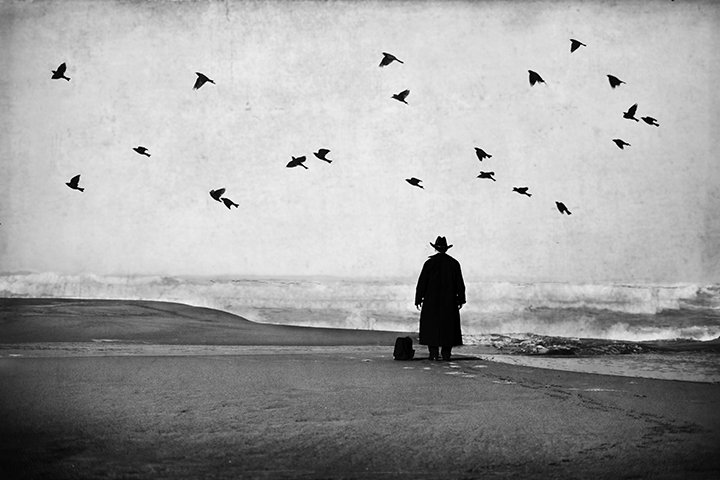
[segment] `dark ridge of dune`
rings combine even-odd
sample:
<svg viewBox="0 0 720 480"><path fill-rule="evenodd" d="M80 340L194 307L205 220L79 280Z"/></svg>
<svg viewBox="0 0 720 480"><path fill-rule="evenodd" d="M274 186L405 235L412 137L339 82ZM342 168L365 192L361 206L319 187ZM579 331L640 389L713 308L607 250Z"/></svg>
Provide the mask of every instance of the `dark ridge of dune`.
<svg viewBox="0 0 720 480"><path fill-rule="evenodd" d="M393 345L397 336L413 335L406 332L397 332L320 328L263 324L254 322L236 315L212 309L162 301L39 298L0 298L0 343L8 344L40 342L89 342L95 340L111 340L127 342L180 345L251 345L304 346L351 346Z"/></svg>

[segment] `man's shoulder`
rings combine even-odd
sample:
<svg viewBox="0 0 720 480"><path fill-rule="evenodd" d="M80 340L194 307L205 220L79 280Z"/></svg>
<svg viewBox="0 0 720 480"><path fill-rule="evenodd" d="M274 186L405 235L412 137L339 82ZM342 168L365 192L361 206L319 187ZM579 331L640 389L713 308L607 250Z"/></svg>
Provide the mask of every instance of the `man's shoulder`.
<svg viewBox="0 0 720 480"><path fill-rule="evenodd" d="M445 254L445 256L448 262L458 265L459 265L459 261L457 260L453 257L449 255Z"/></svg>
<svg viewBox="0 0 720 480"><path fill-rule="evenodd" d="M457 260L446 253L439 253L429 257L426 263L441 262L450 263L459 265L459 262Z"/></svg>

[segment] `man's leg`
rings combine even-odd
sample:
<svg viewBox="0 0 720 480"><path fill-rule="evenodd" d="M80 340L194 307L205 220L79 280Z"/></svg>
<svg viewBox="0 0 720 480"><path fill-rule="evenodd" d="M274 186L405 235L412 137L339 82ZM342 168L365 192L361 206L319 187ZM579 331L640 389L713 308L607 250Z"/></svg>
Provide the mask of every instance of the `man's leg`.
<svg viewBox="0 0 720 480"><path fill-rule="evenodd" d="M451 356L452 345L448 347L442 347L442 351L441 352L443 360L448 361L450 360Z"/></svg>
<svg viewBox="0 0 720 480"><path fill-rule="evenodd" d="M432 360L437 360L439 357L439 347L437 346L428 346L429 355L429 359Z"/></svg>

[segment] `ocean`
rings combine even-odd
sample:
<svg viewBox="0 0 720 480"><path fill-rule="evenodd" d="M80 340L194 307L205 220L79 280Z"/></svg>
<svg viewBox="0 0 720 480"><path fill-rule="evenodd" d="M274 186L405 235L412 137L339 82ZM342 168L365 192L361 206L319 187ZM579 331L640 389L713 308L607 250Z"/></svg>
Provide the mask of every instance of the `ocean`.
<svg viewBox="0 0 720 480"><path fill-rule="evenodd" d="M60 275L52 273L0 275L0 297L26 297L151 300L176 302L226 311L256 322L303 326L417 332L419 313L414 306L415 279L375 280L335 279L206 278L141 276ZM467 281L466 286L468 303L461 311L462 327L466 342L471 344L489 335L531 334L558 337L606 339L636 342L680 339L704 341L720 337L720 285L592 285L588 284L483 282Z"/></svg>

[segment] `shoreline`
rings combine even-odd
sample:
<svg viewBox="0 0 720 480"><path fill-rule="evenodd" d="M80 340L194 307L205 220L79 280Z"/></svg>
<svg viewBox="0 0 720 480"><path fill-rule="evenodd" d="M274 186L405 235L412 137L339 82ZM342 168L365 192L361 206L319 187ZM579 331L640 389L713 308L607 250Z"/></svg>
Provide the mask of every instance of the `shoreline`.
<svg viewBox="0 0 720 480"><path fill-rule="evenodd" d="M273 353L336 353L344 351L363 351L391 354L397 336L413 337L417 360L426 357L425 347L417 344L417 333L296 326L258 323L224 311L171 302L136 300L50 299L14 299L0 299L0 358L131 356L235 355ZM518 336L498 335L482 335L485 343L465 345L454 349L454 356L470 357L521 366L587 373L712 383L720 383L720 339L703 342L695 341L632 342L543 336L527 334Z"/></svg>
<svg viewBox="0 0 720 480"><path fill-rule="evenodd" d="M489 346L463 346L455 349L452 361L487 361L518 366L566 372L700 383L720 384L720 366L718 362L708 365L708 357L699 357L695 354L671 354L673 358L667 358L668 353L629 355L589 355L569 356L508 354ZM269 355L275 356L290 355L373 355L392 359L392 348L388 346L316 346L226 345L158 344L117 342L107 339L91 342L63 342L0 344L0 359L65 358L134 357L191 357ZM397 362L402 364L411 365L418 361L432 362L426 359L424 348L416 346L416 357L410 362ZM674 366L668 368L670 360Z"/></svg>

